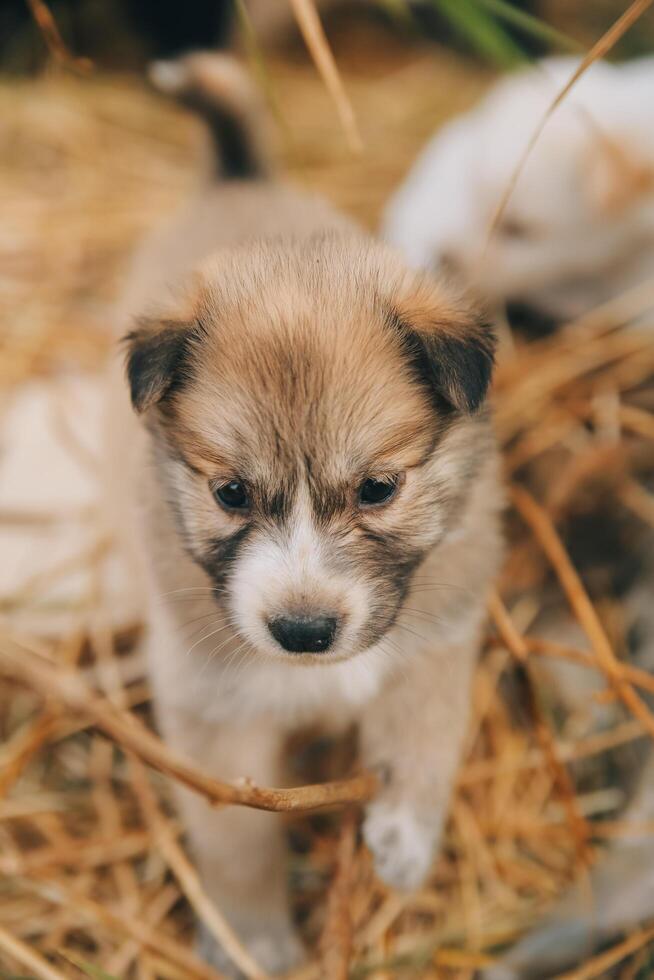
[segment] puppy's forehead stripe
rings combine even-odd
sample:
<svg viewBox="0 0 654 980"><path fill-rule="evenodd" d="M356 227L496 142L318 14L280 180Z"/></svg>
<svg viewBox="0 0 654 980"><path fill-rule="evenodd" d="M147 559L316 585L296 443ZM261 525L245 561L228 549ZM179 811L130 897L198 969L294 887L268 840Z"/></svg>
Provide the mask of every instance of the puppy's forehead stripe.
<svg viewBox="0 0 654 980"><path fill-rule="evenodd" d="M262 495L261 506L262 512L268 517L276 521L285 521L289 516L295 489L292 481L285 481L284 485L271 491L264 491Z"/></svg>

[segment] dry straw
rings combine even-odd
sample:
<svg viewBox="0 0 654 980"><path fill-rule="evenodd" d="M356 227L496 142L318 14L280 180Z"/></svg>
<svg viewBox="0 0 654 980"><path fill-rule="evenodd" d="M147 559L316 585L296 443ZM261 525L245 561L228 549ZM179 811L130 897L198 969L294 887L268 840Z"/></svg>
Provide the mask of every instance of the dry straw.
<svg viewBox="0 0 654 980"><path fill-rule="evenodd" d="M654 721L643 698L654 686L650 675L623 662L625 611L617 599L587 590L568 552L564 531L576 514L600 501L640 534L652 528L652 500L643 480L654 468L654 352L649 331L654 328L652 287L618 298L547 340L521 348L499 368L495 391L498 430L511 492L510 545L505 572L491 601L489 631L474 687L474 717L442 856L427 887L414 897L391 894L380 885L355 834L355 815L292 816L293 833L302 843L291 859L293 899L309 949L310 963L295 977L471 977L496 943L509 941L601 853L601 840L633 833L615 810L621 798L609 754L652 737ZM168 802L167 779L179 779L218 803L232 802L288 811L366 800L375 791L375 776L359 773L344 781L286 790L222 783L174 756L152 732L146 709L149 693L138 648L138 631L119 637L90 631L84 614L75 633L49 642L18 634L11 617L45 586L40 578L7 602L0 640L0 965L5 972L47 978L96 976L185 979L219 977L193 951L193 916L199 916L248 978L264 976L202 889ZM150 97L133 80L85 78L0 86L0 134L11 151L3 160L3 260L11 275L0 287L4 332L0 366L5 389L64 364L87 368L102 364L109 344L106 324L129 248L142 232L182 200L193 179L196 129L180 112ZM470 103L485 79L449 55L407 58L405 49L376 39L374 82L348 71L362 50L356 38L340 38L338 61L359 118L365 121L366 157L357 160L338 144L330 106L310 65L269 60L279 98L295 129L291 169L368 223L437 119ZM615 707L615 725L600 733L555 725L539 684L539 665L564 659L605 680L601 699ZM624 979L646 965L652 929L643 927L569 974L569 980L602 976L624 963ZM586 640L570 646L541 638L530 628L552 596L578 623ZM530 711L521 721L503 693L507 678L516 683ZM577 790L570 766L593 766L593 789ZM13 512L0 520L18 525L24 516Z"/></svg>

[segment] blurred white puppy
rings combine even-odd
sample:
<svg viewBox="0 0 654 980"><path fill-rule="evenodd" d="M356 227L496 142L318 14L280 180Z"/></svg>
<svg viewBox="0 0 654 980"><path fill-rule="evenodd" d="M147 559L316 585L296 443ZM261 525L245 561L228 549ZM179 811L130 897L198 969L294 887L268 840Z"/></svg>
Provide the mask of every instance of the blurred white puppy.
<svg viewBox="0 0 654 980"><path fill-rule="evenodd" d="M433 269L444 266L492 301L535 313L542 326L575 316L654 274L654 128L651 121L654 102L654 57L619 66L596 62L580 80L547 123L521 173L490 241L488 235L495 213L530 138L550 103L578 65L574 58L549 59L498 82L477 108L447 124L430 142L386 210L384 236L402 250L412 267Z"/></svg>

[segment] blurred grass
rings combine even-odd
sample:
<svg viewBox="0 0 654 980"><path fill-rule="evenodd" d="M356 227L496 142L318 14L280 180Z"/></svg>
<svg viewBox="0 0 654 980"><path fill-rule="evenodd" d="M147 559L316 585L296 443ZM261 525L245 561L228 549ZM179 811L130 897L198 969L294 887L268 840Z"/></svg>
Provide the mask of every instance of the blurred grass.
<svg viewBox="0 0 654 980"><path fill-rule="evenodd" d="M444 44L493 66L507 68L530 57L557 51L576 51L587 46L608 27L625 8L623 0L533 0L398 0L344 0L338 3L333 1L323 15L328 31L344 17L356 21L366 17L369 23L385 19L388 29L401 34L405 43L421 45L427 40ZM156 54L156 40L145 31L136 31L129 18L127 0L47 0L67 45L78 55L91 57L99 68L136 68ZM0 7L0 70L20 73L37 69L44 64L46 51L40 36L24 11L20 18L15 15L25 0L4 0ZM650 52L654 43L654 16L646 16L636 30L622 41L614 54L618 57L629 57ZM233 6L235 26L240 22L248 0L215 0L216 5ZM192 5L184 9L184 20L194 17ZM267 49L271 46L269 37L260 37L260 44ZM201 44L211 46L215 39L208 34ZM288 0L269 0L283 7L288 5Z"/></svg>
<svg viewBox="0 0 654 980"><path fill-rule="evenodd" d="M433 4L448 21L456 33L466 40L477 53L499 67L508 69L528 59L526 53L494 15L488 12L475 0L432 0Z"/></svg>
<svg viewBox="0 0 654 980"><path fill-rule="evenodd" d="M503 21L515 27L529 35L562 50L577 52L583 49L583 45L562 31L552 26L546 21L514 6L506 0L477 0L478 4L496 16L498 21Z"/></svg>

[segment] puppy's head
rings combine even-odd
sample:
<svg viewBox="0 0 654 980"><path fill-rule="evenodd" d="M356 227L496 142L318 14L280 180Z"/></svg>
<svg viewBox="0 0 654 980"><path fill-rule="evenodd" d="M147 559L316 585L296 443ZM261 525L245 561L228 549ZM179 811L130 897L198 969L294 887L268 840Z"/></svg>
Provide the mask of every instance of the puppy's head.
<svg viewBox="0 0 654 980"><path fill-rule="evenodd" d="M494 341L487 327L466 308L429 283L406 273L394 254L358 239L333 237L295 244L262 243L220 253L203 268L191 316L180 319L151 318L140 322L128 338L128 376L134 408L143 415L154 441L158 479L189 556L207 572L217 600L229 613L239 632L257 650L280 656L343 659L378 643L394 622L421 557L455 527L488 438L481 409L491 374Z"/></svg>

